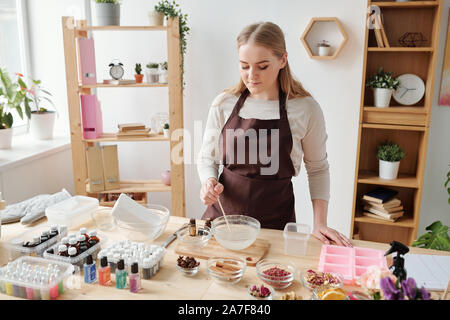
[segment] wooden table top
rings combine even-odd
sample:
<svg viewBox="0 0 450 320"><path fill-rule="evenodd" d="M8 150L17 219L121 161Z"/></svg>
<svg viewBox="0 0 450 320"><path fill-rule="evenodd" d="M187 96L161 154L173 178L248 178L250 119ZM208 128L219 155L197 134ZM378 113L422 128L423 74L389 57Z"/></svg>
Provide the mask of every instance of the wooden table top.
<svg viewBox="0 0 450 320"><path fill-rule="evenodd" d="M142 280L142 291L136 294L131 292L127 289L119 290L113 286L107 287L96 284L90 285L83 282L81 289L66 290L59 299L79 300L110 299L118 299L122 300L133 299L200 300L204 299L211 300L248 300L247 289L249 285L262 283L257 276L255 267L248 267L240 282L233 284L218 283L208 275L206 268L206 260L198 259L200 263L200 270L194 277L187 277L181 274L176 268L176 261L178 256L175 251L177 239L168 246L162 268L149 280ZM266 258L284 262L292 261L297 265L299 272L307 267L317 270L322 243L314 237L309 238L307 254L303 257L289 256L284 254L284 240L282 231L262 228L258 238L270 240L271 246ZM20 222L1 226L1 236L0 265L8 263L8 252L3 248L3 244L27 230ZM171 217L167 227L162 235L152 243L160 245L182 225L187 222L189 218ZM278 299L283 293L294 291L305 299L309 299L311 295L310 291L302 286L298 273L292 285L286 289L277 291L274 299ZM389 248L388 244L377 243L358 240L350 240L354 246L378 249L385 251ZM410 253L442 255L450 255L450 252L432 250L410 247ZM125 240L127 239L115 229L108 232L98 231L107 236L107 243L113 240ZM95 229L94 223L90 220L84 226L90 229ZM4 294L0 294L0 299L20 299ZM353 290L360 290L359 287L344 286L344 289ZM39 220L38 225L46 223L46 218ZM432 293L433 298L438 297L438 293ZM204 222L198 222L201 226Z"/></svg>

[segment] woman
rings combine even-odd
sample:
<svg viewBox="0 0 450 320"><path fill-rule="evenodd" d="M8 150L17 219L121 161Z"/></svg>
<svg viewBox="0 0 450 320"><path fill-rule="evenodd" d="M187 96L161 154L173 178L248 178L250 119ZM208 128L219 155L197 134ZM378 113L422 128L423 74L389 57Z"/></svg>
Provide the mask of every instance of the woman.
<svg viewBox="0 0 450 320"><path fill-rule="evenodd" d="M283 229L286 223L295 221L294 196L291 178L298 175L303 157L308 175L310 193L313 205L314 219L313 235L326 244L333 242L343 246L351 246L350 241L337 231L326 226L329 195L329 173L326 150L326 141L327 137L323 115L319 105L291 74L288 62L283 32L276 24L265 22L248 25L239 35L237 39L240 64L240 81L238 85L226 90L215 99L209 112L204 138L198 161L198 170L202 185L200 196L203 203L208 207L201 219L214 218L222 215L218 202L219 198L226 214L243 214L251 216L259 220L263 228ZM218 180L219 164L223 164L223 171Z"/></svg>

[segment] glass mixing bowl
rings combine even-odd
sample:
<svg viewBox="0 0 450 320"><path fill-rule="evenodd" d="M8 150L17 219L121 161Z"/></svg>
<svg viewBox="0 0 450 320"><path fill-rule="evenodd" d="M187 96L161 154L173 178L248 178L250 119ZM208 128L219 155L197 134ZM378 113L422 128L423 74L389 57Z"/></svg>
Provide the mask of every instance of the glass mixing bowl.
<svg viewBox="0 0 450 320"><path fill-rule="evenodd" d="M232 250L242 250L252 245L255 241L260 231L261 226L259 221L249 216L241 215L226 215L227 222L223 216L217 218L212 221L211 228L212 233L216 240L225 248Z"/></svg>

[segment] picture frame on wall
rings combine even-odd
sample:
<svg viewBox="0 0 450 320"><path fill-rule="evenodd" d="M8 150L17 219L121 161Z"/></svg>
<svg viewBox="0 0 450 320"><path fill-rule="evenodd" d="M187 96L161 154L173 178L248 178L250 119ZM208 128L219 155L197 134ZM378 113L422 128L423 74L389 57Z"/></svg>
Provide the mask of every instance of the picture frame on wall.
<svg viewBox="0 0 450 320"><path fill-rule="evenodd" d="M443 65L442 69L441 84L438 104L441 106L450 106L450 14L449 15L448 23L447 27L446 42L445 48ZM449 12L450 13L450 9Z"/></svg>

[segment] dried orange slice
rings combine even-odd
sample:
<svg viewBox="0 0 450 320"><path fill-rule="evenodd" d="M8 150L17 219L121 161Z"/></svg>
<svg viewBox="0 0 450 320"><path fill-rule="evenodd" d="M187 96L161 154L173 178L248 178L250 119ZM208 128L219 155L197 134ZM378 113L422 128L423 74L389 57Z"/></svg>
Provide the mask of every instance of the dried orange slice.
<svg viewBox="0 0 450 320"><path fill-rule="evenodd" d="M318 296L321 300L342 300L346 299L347 296L344 290L340 288L329 288L331 289L327 289L319 293Z"/></svg>

